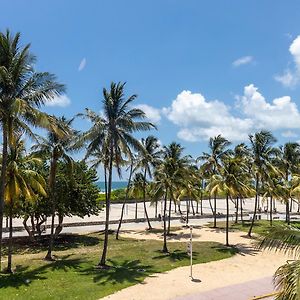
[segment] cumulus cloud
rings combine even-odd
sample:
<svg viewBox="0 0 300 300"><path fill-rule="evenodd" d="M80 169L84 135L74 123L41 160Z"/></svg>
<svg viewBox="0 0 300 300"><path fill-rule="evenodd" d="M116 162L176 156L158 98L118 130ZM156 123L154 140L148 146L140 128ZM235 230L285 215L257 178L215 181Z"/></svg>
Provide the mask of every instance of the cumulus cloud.
<svg viewBox="0 0 300 300"><path fill-rule="evenodd" d="M241 57L234 61L233 61L232 65L235 67L239 67L239 66L251 63L253 61L253 57L251 56L243 56L245 57Z"/></svg>
<svg viewBox="0 0 300 300"><path fill-rule="evenodd" d="M285 86L288 87L292 87L296 85L300 82L300 35L294 39L289 48L289 51L293 58L294 64L293 68L291 70L290 68L286 69L282 75L275 75L274 79L281 83Z"/></svg>
<svg viewBox="0 0 300 300"><path fill-rule="evenodd" d="M71 102L71 100L65 95L60 95L53 98L53 99L46 102L46 106L54 107L56 106L60 107L64 107L68 106Z"/></svg>
<svg viewBox="0 0 300 300"><path fill-rule="evenodd" d="M81 60L81 61L79 65L78 70L79 72L83 70L85 68L87 61L85 57Z"/></svg>
<svg viewBox="0 0 300 300"><path fill-rule="evenodd" d="M206 140L210 137L221 134L232 141L242 141L248 139L248 134L258 130L265 129L285 131L281 134L292 134L292 129L300 129L300 114L296 104L287 96L280 97L268 102L253 84L244 87L243 95L236 97L236 107L232 108L221 101L217 100L207 100L202 94L189 91L182 91L172 102L170 107L163 108L164 115L173 123L179 127L177 135L181 139L192 142Z"/></svg>
<svg viewBox="0 0 300 300"><path fill-rule="evenodd" d="M145 113L147 117L150 121L150 122L155 123L159 123L161 119L161 111L158 109L153 107L146 104L140 104L135 107L138 108L145 112Z"/></svg>

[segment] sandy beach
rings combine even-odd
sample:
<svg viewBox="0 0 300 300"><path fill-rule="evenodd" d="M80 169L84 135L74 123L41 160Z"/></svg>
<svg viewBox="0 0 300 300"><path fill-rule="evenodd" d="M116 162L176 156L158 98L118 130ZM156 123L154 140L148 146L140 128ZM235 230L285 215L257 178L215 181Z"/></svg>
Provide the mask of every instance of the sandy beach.
<svg viewBox="0 0 300 300"><path fill-rule="evenodd" d="M288 257L284 254L267 251L257 251L253 244L253 239L247 238L245 232L234 231L230 233L229 240L231 245L235 245L239 249L239 253L230 258L226 259L193 266L193 272L194 282L189 277L190 267L181 267L162 274L156 274L150 277L146 278L144 282L122 290L103 299L109 300L136 300L149 299L153 300L180 299L195 299L200 298L201 294L209 295L208 291L214 291L221 288L226 288L237 285L246 284L251 281L264 280L269 280L269 288L268 292L272 292L271 277L279 266L285 263ZM193 241L214 241L224 243L225 237L223 230L202 227L193 229ZM121 236L139 239L162 239L161 234L157 234L138 232L123 232ZM183 229L176 232L176 236L169 238L169 242L176 241L187 242L189 237L189 229ZM256 296L260 295L259 290L253 290L251 296ZM249 292L247 297L240 294L240 300L249 299ZM188 298L194 295L198 295L200 297ZM208 296L207 299L215 299Z"/></svg>

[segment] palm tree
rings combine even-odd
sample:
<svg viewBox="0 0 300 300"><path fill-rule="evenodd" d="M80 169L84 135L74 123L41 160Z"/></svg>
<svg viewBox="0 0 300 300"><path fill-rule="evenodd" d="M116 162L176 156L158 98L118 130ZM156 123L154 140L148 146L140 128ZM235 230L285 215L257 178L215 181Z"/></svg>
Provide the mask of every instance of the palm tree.
<svg viewBox="0 0 300 300"><path fill-rule="evenodd" d="M220 135L217 136L213 138L210 138L209 143L209 148L210 152L209 153L203 152L203 154L197 159L204 161L203 168L207 170L211 175L217 175L221 167L221 162L223 157L229 154L231 150L227 149L230 145L231 143L226 139ZM214 219L214 224L213 226L215 229L216 225L216 200L217 194L213 194L214 198L214 207L213 211Z"/></svg>
<svg viewBox="0 0 300 300"><path fill-rule="evenodd" d="M50 161L49 182L49 197L51 208L51 231L49 239L49 244L47 253L45 257L46 260L53 260L52 255L53 246L54 240L55 219L56 209L55 188L57 165L58 161L61 160L65 162L69 167L69 169L72 169L73 160L68 154L72 149L71 143L74 139L77 133L74 129L71 128L71 124L73 120L68 120L64 117L59 118L54 118L56 121L56 125L59 130L49 130L47 138L39 137L39 143L33 146L32 148L37 156L42 157Z"/></svg>
<svg viewBox="0 0 300 300"><path fill-rule="evenodd" d="M142 138L141 142L143 146L143 147L140 152L139 150L138 156L141 159L138 159L137 164L135 169L139 169L143 170L144 185L143 190L143 198L144 210L145 214L148 224L149 229L153 228L152 227L150 223L148 214L146 206L146 187L147 175L151 180L152 176L152 170L157 164L160 158L161 153L160 146L156 137L152 136L148 136L146 139Z"/></svg>
<svg viewBox="0 0 300 300"><path fill-rule="evenodd" d="M292 173L298 172L299 170L300 156L300 144L296 143L289 142L279 148L280 150L277 161L277 165L284 175L284 178L287 182L290 178ZM290 199L287 199L285 203L286 205L286 221L289 225L290 221L290 211L289 207Z"/></svg>
<svg viewBox="0 0 300 300"><path fill-rule="evenodd" d="M0 268L1 270L3 212L6 181L6 175L8 152L8 147L13 134L13 129L21 128L27 134L32 137L34 136L29 126L30 125L38 126L48 128L52 126L52 118L41 112L39 109L45 102L52 99L64 91L64 86L56 82L55 76L47 72L39 73L34 70L35 57L30 52L30 45L20 46L20 32L13 36L8 30L0 35L0 119L2 130L2 163L0 193Z"/></svg>
<svg viewBox="0 0 300 300"><path fill-rule="evenodd" d="M207 188L211 194L223 192L226 196L226 246L229 246L229 198L237 197L242 194L247 194L251 191L250 187L245 184L244 180L247 175L245 171L246 167L242 160L235 157L231 157L227 156L226 158L223 158L223 166L220 170L219 174L213 175Z"/></svg>
<svg viewBox="0 0 300 300"><path fill-rule="evenodd" d="M291 226L275 226L270 229L270 231L266 232L263 236L260 242L260 249L275 249L284 253L288 252L296 256L299 252L300 246L300 231L298 228ZM275 272L274 276L274 280L275 286L278 292L275 296L275 300L292 300L299 299L300 295L299 285L300 259L288 261L282 266Z"/></svg>
<svg viewBox="0 0 300 300"><path fill-rule="evenodd" d="M124 89L125 83L117 83L112 82L109 91L105 88L103 90L103 114L98 114L88 109L82 116L88 119L92 122L92 127L80 137L80 142L89 142L87 149L86 157L90 156L96 151L102 153L103 157L104 173L106 178L108 172L108 178L106 181L106 206L105 235L102 255L98 266L101 268L107 268L106 261L108 243L109 223L109 215L111 195L112 185L112 174L113 168L116 168L120 177L121 175L121 164L123 160L122 156L132 157L132 149L135 151L141 151L142 147L141 143L132 134L136 132L147 130L154 128L154 125L144 120L146 116L142 110L130 107L137 96L133 95L126 99L124 93Z"/></svg>
<svg viewBox="0 0 300 300"><path fill-rule="evenodd" d="M273 147L273 144L277 141L270 131L261 130L263 131L258 132L253 135L249 135L251 149L252 169L253 174L255 182L255 197L254 212L251 224L248 232L248 236L251 237L253 227L256 216L261 189L263 181L266 181L270 174L276 173L277 171L271 160L275 157L276 151Z"/></svg>
<svg viewBox="0 0 300 300"><path fill-rule="evenodd" d="M12 240L13 230L12 226L13 212L14 207L17 201L22 197L27 201L33 201L37 198L37 194L44 196L46 196L45 185L45 180L35 169L36 165L42 163L41 159L31 156L26 156L24 142L18 135L10 145L9 150L7 169L7 178L5 192L5 200L9 207L9 236L8 259L7 272L12 273Z"/></svg>

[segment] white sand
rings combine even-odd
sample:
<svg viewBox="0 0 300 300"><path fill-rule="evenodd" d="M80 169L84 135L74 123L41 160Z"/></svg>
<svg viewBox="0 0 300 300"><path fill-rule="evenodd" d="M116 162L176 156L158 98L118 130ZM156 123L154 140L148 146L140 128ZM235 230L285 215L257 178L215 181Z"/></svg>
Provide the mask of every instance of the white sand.
<svg viewBox="0 0 300 300"><path fill-rule="evenodd" d="M240 249L240 253L230 258L218 261L195 265L193 268L193 277L202 281L194 282L189 278L190 267L184 267L177 268L162 274L155 274L151 277L147 277L142 284L138 284L124 289L103 299L120 300L155 300L172 299L176 297L203 292L231 285L238 284L267 277L272 276L278 267L286 262L288 258L285 255L268 251L258 252L253 248L251 239L245 237L245 232L234 232L229 233L229 240L230 244L235 245ZM225 235L223 231L206 228L194 229L194 241L214 241L224 243ZM161 235L128 232L121 235L127 237L142 239L162 239ZM179 235L168 241L187 241L189 237L189 230L185 229L177 232Z"/></svg>

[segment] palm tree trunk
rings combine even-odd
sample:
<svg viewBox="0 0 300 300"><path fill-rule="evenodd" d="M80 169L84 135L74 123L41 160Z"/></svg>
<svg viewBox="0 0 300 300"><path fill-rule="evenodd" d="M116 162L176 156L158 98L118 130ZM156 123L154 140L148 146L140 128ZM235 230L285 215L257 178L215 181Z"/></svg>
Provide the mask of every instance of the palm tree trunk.
<svg viewBox="0 0 300 300"><path fill-rule="evenodd" d="M164 203L164 212L163 216L164 230L164 237L163 250L161 250L165 253L168 253L167 242L167 236L166 219L167 203L167 190L166 188Z"/></svg>
<svg viewBox="0 0 300 300"><path fill-rule="evenodd" d="M178 207L179 212L182 216L181 205L181 200L179 200Z"/></svg>
<svg viewBox="0 0 300 300"><path fill-rule="evenodd" d="M259 189L259 179L257 175L256 177L256 187L255 204L253 218L248 232L248 236L251 237L252 230L254 225L257 209L258 205Z"/></svg>
<svg viewBox="0 0 300 300"><path fill-rule="evenodd" d="M118 241L119 237L119 232L121 228L124 212L125 206L128 199L129 190L131 181L131 179L133 171L133 163L131 163L130 170L129 178L128 180L126 192L122 207L121 214L120 218L119 223L116 234L116 238Z"/></svg>
<svg viewBox="0 0 300 300"><path fill-rule="evenodd" d="M200 202L200 214L203 215L203 194L201 191Z"/></svg>
<svg viewBox="0 0 300 300"><path fill-rule="evenodd" d="M158 202L156 199L155 204L155 218L157 218L157 217L158 213L157 215L158 209Z"/></svg>
<svg viewBox="0 0 300 300"><path fill-rule="evenodd" d="M191 199L190 201L192 209L193 215L195 215L194 205L193 204L193 200Z"/></svg>
<svg viewBox="0 0 300 300"><path fill-rule="evenodd" d="M270 226L272 226L272 217L273 219L272 214L273 209L272 205L273 201L272 200L272 195L270 198Z"/></svg>
<svg viewBox="0 0 300 300"><path fill-rule="evenodd" d="M51 222L51 234L50 232L48 251L45 257L45 260L53 260L52 255L53 246L54 242L54 231L55 223L54 225L55 217L55 209L56 211L55 204L55 193L54 195L55 185L56 173L57 165L57 161L53 153L53 156L51 162L50 170L49 183L50 194L51 208L52 219Z"/></svg>
<svg viewBox="0 0 300 300"><path fill-rule="evenodd" d="M148 228L149 230L152 229L148 215L147 209L146 206L146 180L147 170L145 167L144 174L143 191L143 198L144 210L146 218L148 224Z"/></svg>
<svg viewBox="0 0 300 300"><path fill-rule="evenodd" d="M135 221L137 221L137 213L138 209L137 205L138 205L137 199L135 199Z"/></svg>
<svg viewBox="0 0 300 300"><path fill-rule="evenodd" d="M4 204L4 199L6 182L6 178L7 160L8 151L7 146L8 148L8 143L7 130L5 122L3 122L2 127L2 137L3 141L2 146L2 161L1 174L0 195L0 272L2 269L2 244L3 224Z"/></svg>
<svg viewBox="0 0 300 300"><path fill-rule="evenodd" d="M289 200L287 200L286 203L286 222L289 226L290 224L290 219L289 204Z"/></svg>
<svg viewBox="0 0 300 300"><path fill-rule="evenodd" d="M12 246L13 230L13 226L12 222L13 218L13 202L11 198L11 201L9 205L9 236L8 253L8 258L7 273L12 273Z"/></svg>
<svg viewBox="0 0 300 300"><path fill-rule="evenodd" d="M229 196L227 193L226 198L226 246L229 246Z"/></svg>
<svg viewBox="0 0 300 300"><path fill-rule="evenodd" d="M208 198L210 207L211 210L213 215L214 215L214 210L212 206L211 199L211 197L210 194Z"/></svg>
<svg viewBox="0 0 300 300"><path fill-rule="evenodd" d="M109 166L108 173L109 171L108 178L108 184L106 202L106 211L105 226L104 239L103 250L100 262L99 262L98 266L102 268L106 268L106 260L108 244L109 226L110 203L111 198L112 180L113 157L113 155L112 146L111 144L110 151Z"/></svg>
<svg viewBox="0 0 300 300"><path fill-rule="evenodd" d="M168 224L167 235L171 234L170 233L170 229L171 215L171 208L172 200L170 197L169 203L169 207L168 220Z"/></svg>
<svg viewBox="0 0 300 300"><path fill-rule="evenodd" d="M240 205L241 219L242 225L244 225L243 214L243 200L244 199L240 198Z"/></svg>
<svg viewBox="0 0 300 300"><path fill-rule="evenodd" d="M189 202L190 201L186 200L186 225L188 225L189 221Z"/></svg>
<svg viewBox="0 0 300 300"><path fill-rule="evenodd" d="M214 195L214 213L213 211L214 219L214 223L213 228L216 228L216 192Z"/></svg>
<svg viewBox="0 0 300 300"><path fill-rule="evenodd" d="M199 214L199 198L196 202L196 214Z"/></svg>
<svg viewBox="0 0 300 300"><path fill-rule="evenodd" d="M238 217L239 205L239 197L237 197L236 200L236 215L235 222L237 225L238 221Z"/></svg>

